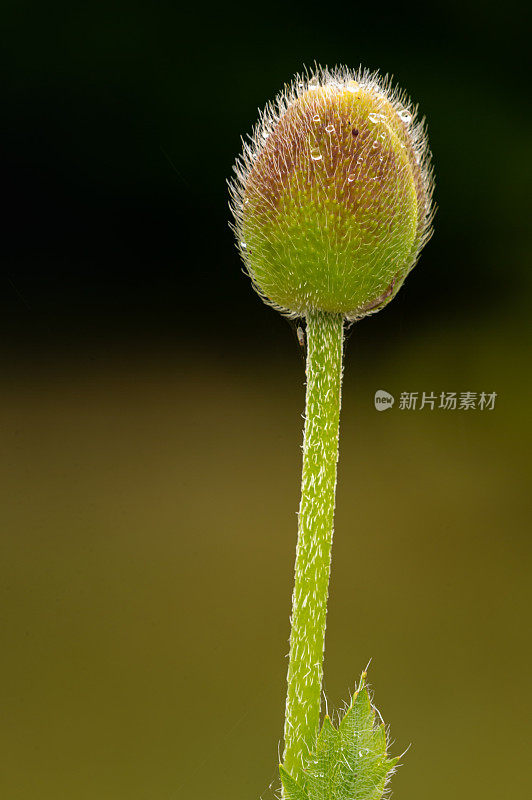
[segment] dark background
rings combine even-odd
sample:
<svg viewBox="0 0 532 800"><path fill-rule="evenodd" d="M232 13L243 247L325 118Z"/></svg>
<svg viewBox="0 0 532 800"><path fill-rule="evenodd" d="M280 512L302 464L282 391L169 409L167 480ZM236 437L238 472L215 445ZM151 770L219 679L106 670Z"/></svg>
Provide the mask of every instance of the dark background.
<svg viewBox="0 0 532 800"><path fill-rule="evenodd" d="M227 224L226 185L242 136L250 131L257 112L305 63L363 65L393 74L426 114L436 168L439 211L435 236L411 285L378 326L391 331L404 318L419 336L419 319L450 322L515 306L529 288L528 219L523 211L529 175L529 117L526 57L529 32L520 5L417 4L391 9L385 4L339 5L332 12L320 5L181 6L176 3L114 3L32 4L13 2L4 25L4 80L2 144L5 208L3 316L11 343L49 339L63 348L66 341L100 342L163 339L170 345L194 337L222 340L233 334L241 343L258 325L257 340L285 337L283 327L252 295L235 256Z"/></svg>
<svg viewBox="0 0 532 800"><path fill-rule="evenodd" d="M529 28L523 4L431 3L198 5L157 2L42 4L9 1L3 5L1 160L4 198L1 281L2 523L2 797L116 800L142 798L259 798L273 779L281 730L300 458L303 361L290 325L253 295L228 230L227 181L241 142L262 106L305 64L359 64L393 74L426 114L436 173L437 230L402 292L383 312L356 325L347 345L337 523L324 685L337 708L371 656L377 702L397 739L393 753L414 743L394 784L397 798L506 797L524 795L530 659L526 635L529 569L530 225L525 190L530 184ZM371 401L377 388L399 391L497 391L494 412L374 412Z"/></svg>

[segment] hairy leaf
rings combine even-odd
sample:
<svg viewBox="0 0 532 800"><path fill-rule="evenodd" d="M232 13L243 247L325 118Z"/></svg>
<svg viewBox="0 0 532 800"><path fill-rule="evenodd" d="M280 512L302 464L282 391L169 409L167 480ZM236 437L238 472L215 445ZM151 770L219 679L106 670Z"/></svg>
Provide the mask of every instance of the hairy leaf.
<svg viewBox="0 0 532 800"><path fill-rule="evenodd" d="M398 760L387 758L387 739L384 724L376 722L374 709L371 704L366 682L366 674L363 673L357 689L345 714L336 729L327 715L317 739L315 751L309 756L304 772L304 778L297 782L281 765L280 772L283 788L283 795L286 800L381 800L387 781L393 772Z"/></svg>

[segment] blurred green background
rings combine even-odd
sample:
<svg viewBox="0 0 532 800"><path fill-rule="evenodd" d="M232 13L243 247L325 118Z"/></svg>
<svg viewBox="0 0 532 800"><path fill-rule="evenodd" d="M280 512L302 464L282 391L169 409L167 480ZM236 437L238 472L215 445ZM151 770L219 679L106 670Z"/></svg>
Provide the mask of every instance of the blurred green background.
<svg viewBox="0 0 532 800"><path fill-rule="evenodd" d="M525 65L528 41L524 4L341 5L179 6L137 2L3 5L1 160L5 198L1 295L1 509L0 558L1 797L11 800L138 800L272 797L282 726L301 450L305 366L293 329L254 295L241 267L227 225L226 177L259 108L303 65L345 63L391 71L428 117L437 181L436 233L400 295L385 311L354 326L347 344L336 526L324 682L330 708L339 707L370 658L376 702L391 727L394 754L411 747L393 784L394 796L413 800L526 795L531 653L528 626L530 603L530 229L524 192L530 181L530 116ZM374 411L373 394L380 387L389 391L496 391L494 411Z"/></svg>

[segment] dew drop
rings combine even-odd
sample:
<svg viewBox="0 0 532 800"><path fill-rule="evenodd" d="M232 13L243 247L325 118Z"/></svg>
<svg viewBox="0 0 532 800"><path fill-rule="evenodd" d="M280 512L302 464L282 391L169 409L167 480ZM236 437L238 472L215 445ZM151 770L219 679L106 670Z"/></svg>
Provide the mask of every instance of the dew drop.
<svg viewBox="0 0 532 800"><path fill-rule="evenodd" d="M318 161L322 159L322 156L320 152L317 148L315 148L310 151L311 160Z"/></svg>
<svg viewBox="0 0 532 800"><path fill-rule="evenodd" d="M246 250L247 248L247 246L245 242L243 241L241 241L240 244L242 248L242 249Z"/></svg>
<svg viewBox="0 0 532 800"><path fill-rule="evenodd" d="M318 122L320 122L320 116L317 114L313 116L313 121Z"/></svg>
<svg viewBox="0 0 532 800"><path fill-rule="evenodd" d="M349 183L350 182L353 182L355 179L355 175L353 174L349 174L347 179Z"/></svg>
<svg viewBox="0 0 532 800"><path fill-rule="evenodd" d="M412 119L412 115L409 111L405 110L401 110L398 114L399 118L406 124L410 123L411 119Z"/></svg>
<svg viewBox="0 0 532 800"><path fill-rule="evenodd" d="M368 119L373 123L376 123L378 120L378 115L375 113L371 113L368 115Z"/></svg>
<svg viewBox="0 0 532 800"><path fill-rule="evenodd" d="M372 148L375 149L378 147L378 141L376 140L375 139L372 145Z"/></svg>
<svg viewBox="0 0 532 800"><path fill-rule="evenodd" d="M325 127L326 132L331 133L335 130L333 125L331 124L327 126L326 125L326 129Z"/></svg>
<svg viewBox="0 0 532 800"><path fill-rule="evenodd" d="M362 155L361 157L360 155L357 160L357 163L362 163L363 159Z"/></svg>

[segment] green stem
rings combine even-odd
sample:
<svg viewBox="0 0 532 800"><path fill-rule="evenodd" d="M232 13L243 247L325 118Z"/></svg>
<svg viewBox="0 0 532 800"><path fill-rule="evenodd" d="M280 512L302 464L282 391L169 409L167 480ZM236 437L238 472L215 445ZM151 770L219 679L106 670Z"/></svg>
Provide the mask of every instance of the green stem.
<svg viewBox="0 0 532 800"><path fill-rule="evenodd" d="M293 591L287 697L286 701L284 767L296 780L300 777L305 757L315 743L319 728L327 604L334 516L342 371L343 339L343 315L313 311L307 314L307 332L306 402L301 501L299 513L294 593Z"/></svg>

